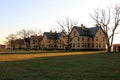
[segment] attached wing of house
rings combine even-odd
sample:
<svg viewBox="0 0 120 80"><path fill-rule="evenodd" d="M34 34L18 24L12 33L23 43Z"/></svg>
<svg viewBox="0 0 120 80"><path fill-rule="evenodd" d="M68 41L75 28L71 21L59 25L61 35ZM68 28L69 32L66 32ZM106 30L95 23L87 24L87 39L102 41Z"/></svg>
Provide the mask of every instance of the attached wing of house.
<svg viewBox="0 0 120 80"><path fill-rule="evenodd" d="M42 48L45 49L64 49L65 47L66 42L67 38L66 40L66 35L63 34L63 32L58 32L60 33L49 31L51 32L44 32L43 37L42 44Z"/></svg>

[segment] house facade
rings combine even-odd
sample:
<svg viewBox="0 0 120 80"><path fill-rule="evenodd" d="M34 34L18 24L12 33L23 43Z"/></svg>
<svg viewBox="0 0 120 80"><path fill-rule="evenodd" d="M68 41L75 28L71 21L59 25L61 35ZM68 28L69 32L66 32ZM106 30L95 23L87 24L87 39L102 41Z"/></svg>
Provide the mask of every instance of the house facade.
<svg viewBox="0 0 120 80"><path fill-rule="evenodd" d="M49 31L51 32L44 32L42 42L41 40L42 45L41 48L44 49L49 49L47 50L56 49L65 49L67 44L66 40L67 42L67 38L64 32L58 32L60 33Z"/></svg>
<svg viewBox="0 0 120 80"><path fill-rule="evenodd" d="M106 44L105 46L106 42L105 40L106 36L104 32L103 32L101 28L97 27L87 28L85 26L81 25L81 27L75 26L73 28L70 34L71 40L71 46L72 50L77 50L88 49L92 50L90 49L101 50L105 50L106 48Z"/></svg>
<svg viewBox="0 0 120 80"><path fill-rule="evenodd" d="M36 35L32 35L30 41L30 43L31 49L40 50L41 48L41 42L43 37L41 36Z"/></svg>

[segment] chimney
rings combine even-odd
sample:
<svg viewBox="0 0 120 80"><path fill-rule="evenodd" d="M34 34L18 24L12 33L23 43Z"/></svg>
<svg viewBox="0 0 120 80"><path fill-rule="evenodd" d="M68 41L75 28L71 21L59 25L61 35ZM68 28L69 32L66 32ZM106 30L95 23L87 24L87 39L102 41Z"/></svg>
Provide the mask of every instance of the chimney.
<svg viewBox="0 0 120 80"><path fill-rule="evenodd" d="M54 32L57 33L57 31Z"/></svg>
<svg viewBox="0 0 120 80"><path fill-rule="evenodd" d="M50 30L50 34L52 34L52 30Z"/></svg>
<svg viewBox="0 0 120 80"><path fill-rule="evenodd" d="M86 27L82 24L81 23L81 28L84 29Z"/></svg>

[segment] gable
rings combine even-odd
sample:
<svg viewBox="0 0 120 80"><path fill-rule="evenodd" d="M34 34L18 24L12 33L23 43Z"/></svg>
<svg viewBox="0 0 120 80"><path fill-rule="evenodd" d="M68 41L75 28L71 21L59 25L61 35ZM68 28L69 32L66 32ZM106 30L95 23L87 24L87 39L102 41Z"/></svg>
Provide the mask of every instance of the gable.
<svg viewBox="0 0 120 80"><path fill-rule="evenodd" d="M43 41L47 39L47 37L45 33L43 35L43 40L42 38Z"/></svg>
<svg viewBox="0 0 120 80"><path fill-rule="evenodd" d="M71 34L69 34L72 39L74 36L79 36L80 35L76 28L74 26L73 28L70 33Z"/></svg>
<svg viewBox="0 0 120 80"><path fill-rule="evenodd" d="M63 37L63 38L68 36L63 32L59 33L58 36L59 38Z"/></svg>
<svg viewBox="0 0 120 80"><path fill-rule="evenodd" d="M102 29L100 27L99 29L96 33L96 36L106 36Z"/></svg>

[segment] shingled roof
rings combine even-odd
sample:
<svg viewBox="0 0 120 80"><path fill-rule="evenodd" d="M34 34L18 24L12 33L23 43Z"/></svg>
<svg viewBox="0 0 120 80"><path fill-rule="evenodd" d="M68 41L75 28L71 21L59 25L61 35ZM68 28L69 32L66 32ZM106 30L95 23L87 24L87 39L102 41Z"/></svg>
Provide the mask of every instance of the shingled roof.
<svg viewBox="0 0 120 80"><path fill-rule="evenodd" d="M58 33L54 32L44 32L44 36L45 34L47 38L50 39L59 39L59 38L62 34L62 32Z"/></svg>
<svg viewBox="0 0 120 80"><path fill-rule="evenodd" d="M81 36L85 36L94 37L96 34L99 28L100 27L94 27L88 28L84 27L84 28L76 26L72 27L75 28L76 28L76 29L79 33Z"/></svg>

